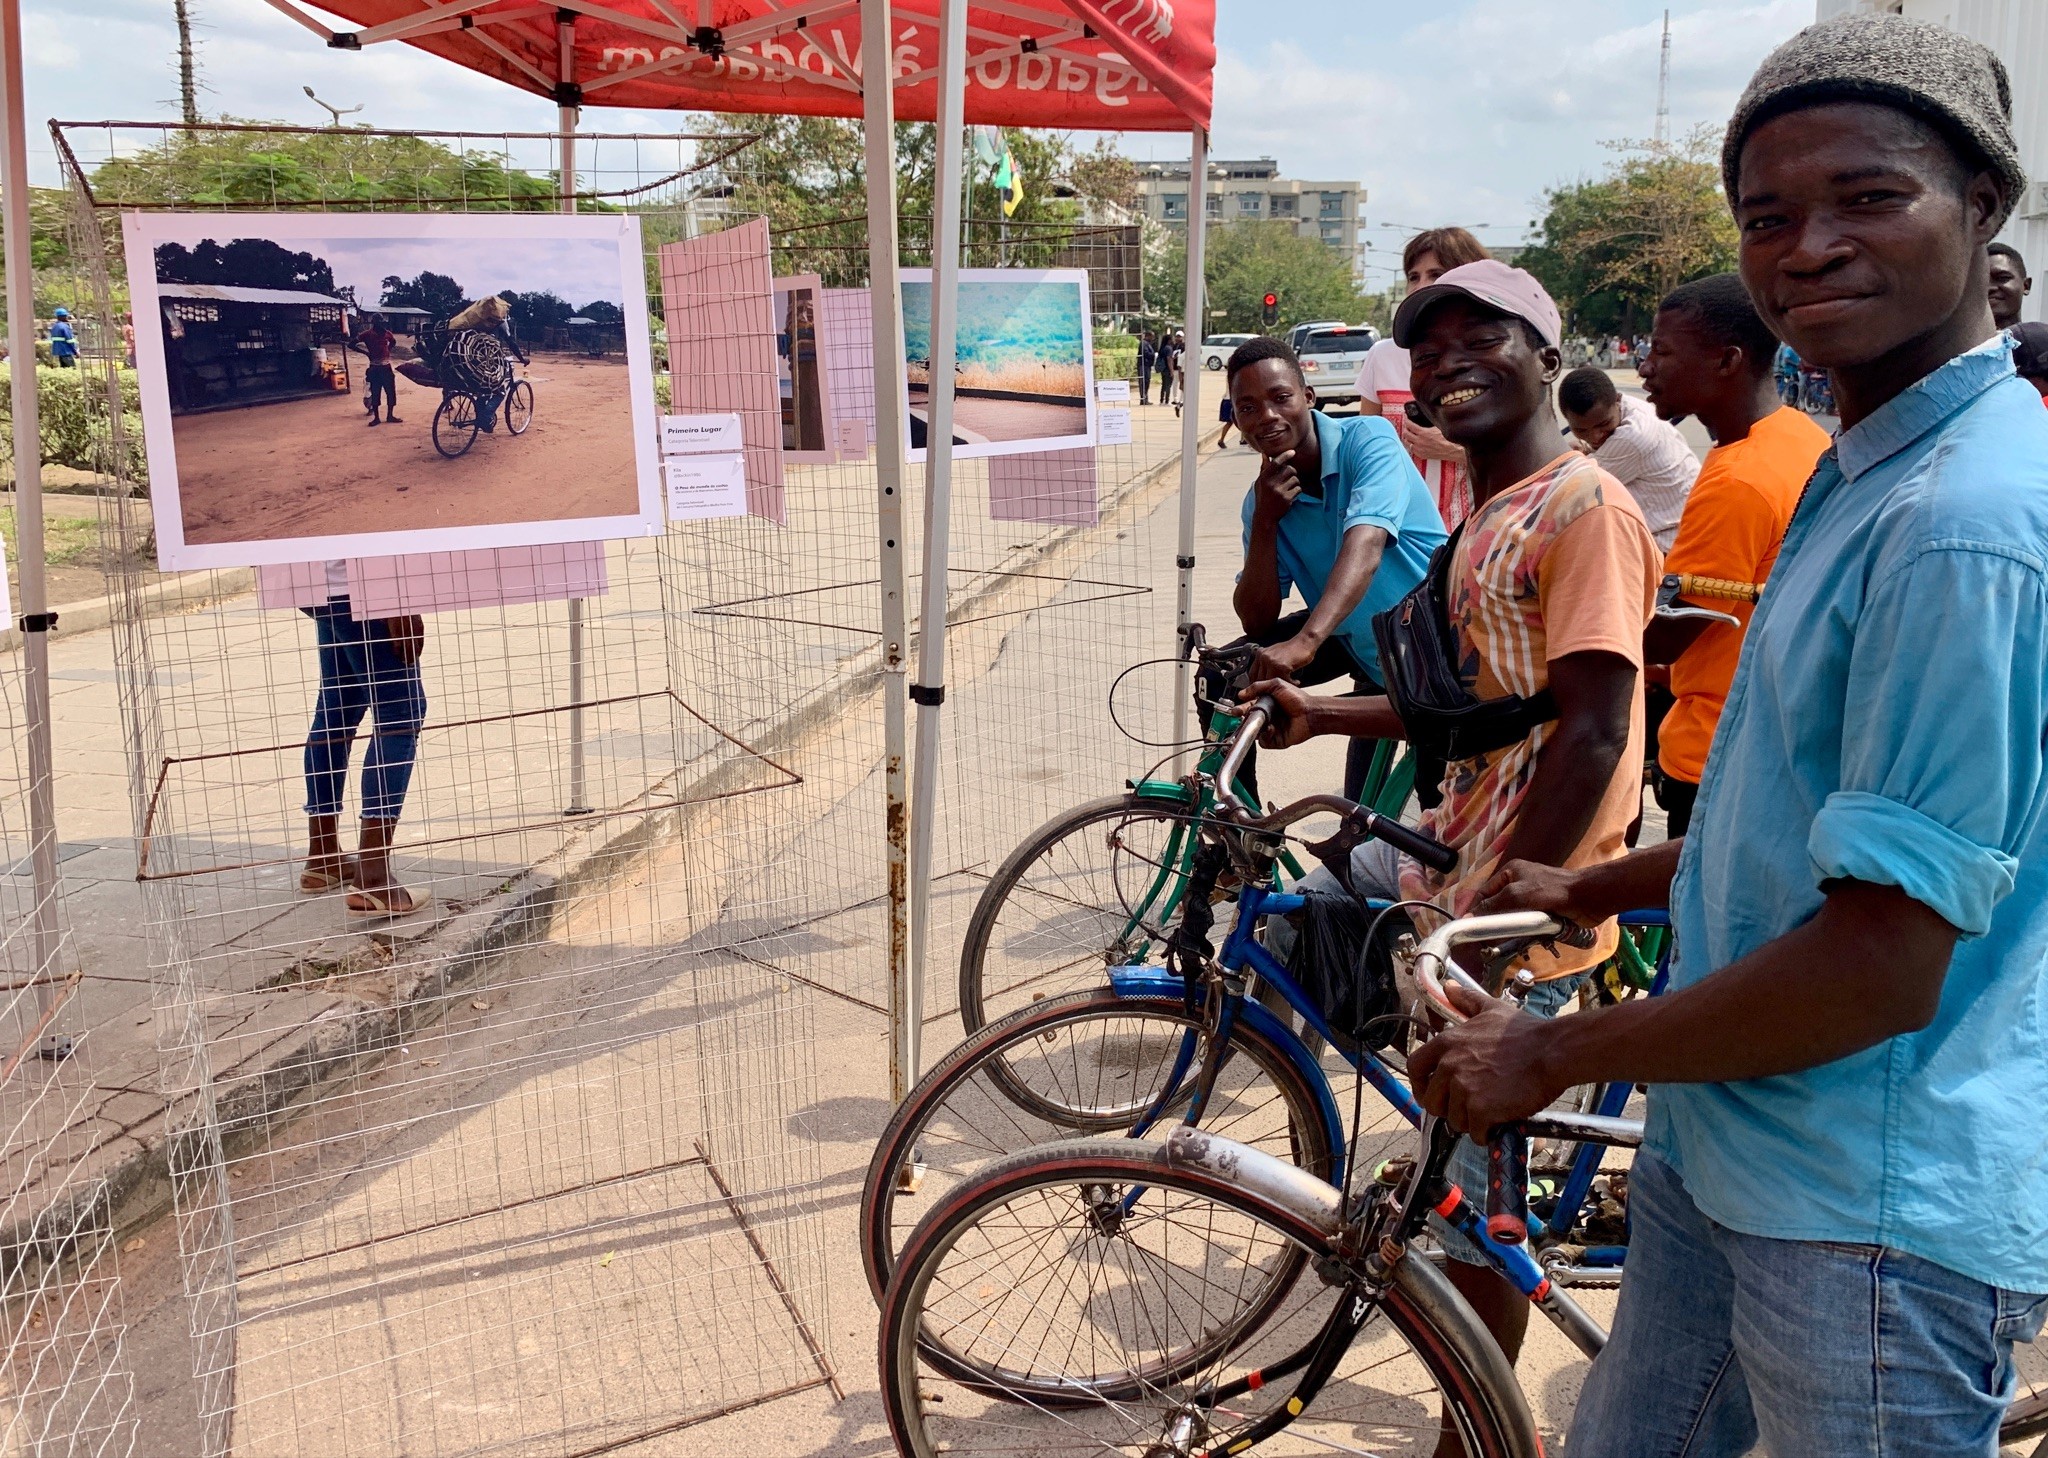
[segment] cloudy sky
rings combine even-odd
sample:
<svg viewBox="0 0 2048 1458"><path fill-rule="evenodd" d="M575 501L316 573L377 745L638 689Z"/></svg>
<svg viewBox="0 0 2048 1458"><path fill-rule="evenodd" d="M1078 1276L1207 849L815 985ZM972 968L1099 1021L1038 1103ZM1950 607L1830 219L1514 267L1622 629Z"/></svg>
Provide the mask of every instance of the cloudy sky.
<svg viewBox="0 0 2048 1458"><path fill-rule="evenodd" d="M1220 0L1215 149L1217 156L1274 156L1288 176L1363 180L1369 190L1369 237L1391 260L1412 225L1475 223L1490 242L1519 240L1546 184L1598 172L1609 156L1603 141L1647 136L1653 127L1662 0ZM301 86L340 106L365 105L357 120L383 126L542 131L554 121L549 104L396 45L359 54L331 51L260 0L192 0L202 28L200 54L207 111L311 124L326 119ZM171 118L177 113L172 0L24 0L29 100L40 180L54 181L54 159L39 124L43 118ZM1813 18L1815 0L1672 0L1674 130L1724 118L1749 71L1773 45ZM589 124L611 130L675 130L675 113L593 111ZM1132 155L1185 155L1182 144L1163 136L1131 138Z"/></svg>
<svg viewBox="0 0 2048 1458"><path fill-rule="evenodd" d="M307 218L305 231L265 233L294 250L309 253L328 262L337 286L354 287L356 298L367 303L381 300L381 280L394 275L409 279L429 270L455 278L473 298L484 291L553 292L577 307L599 300L623 303L618 246L615 241L560 239L494 241L487 254L472 240L405 237L402 219L395 219L390 237L346 238L321 236L316 219ZM150 236L157 241L175 241L191 247L210 239L226 244L237 235L233 229L210 222L202 225L154 226Z"/></svg>

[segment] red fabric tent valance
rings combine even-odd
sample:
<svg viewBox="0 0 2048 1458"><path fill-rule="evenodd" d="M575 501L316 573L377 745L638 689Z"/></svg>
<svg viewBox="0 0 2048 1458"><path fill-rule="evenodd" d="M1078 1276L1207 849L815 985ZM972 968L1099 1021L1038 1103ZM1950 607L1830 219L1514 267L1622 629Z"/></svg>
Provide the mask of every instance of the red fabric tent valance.
<svg viewBox="0 0 2048 1458"><path fill-rule="evenodd" d="M858 117L868 58L862 54L860 0L561 0L549 5L509 0L321 0L320 7L361 28L334 34L332 44L349 47L399 40L523 89L582 105ZM970 4L965 120L999 125L1112 130L1181 130L1209 123L1213 92L1215 0L991 0ZM931 121L936 113L937 0L895 0L892 15L898 117ZM574 91L559 94L558 16L574 13ZM316 30L328 29L292 0L270 2Z"/></svg>

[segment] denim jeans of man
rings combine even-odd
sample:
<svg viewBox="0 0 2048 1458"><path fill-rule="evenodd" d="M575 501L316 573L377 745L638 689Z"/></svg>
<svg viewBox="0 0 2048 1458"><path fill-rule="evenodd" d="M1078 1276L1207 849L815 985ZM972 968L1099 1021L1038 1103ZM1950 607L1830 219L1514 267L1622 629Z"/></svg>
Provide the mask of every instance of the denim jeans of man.
<svg viewBox="0 0 2048 1458"><path fill-rule="evenodd" d="M1610 1342L1584 1384L1566 1447L1571 1458L1736 1458L1758 1445L1777 1458L1995 1458L1999 1423L2015 1388L2011 1347L2040 1333L2048 1297L2005 1292L1915 1256L1881 1246L1765 1238L1731 1230L1701 1215L1675 1171L1644 1151L1634 1161L1629 1190L1631 1235L1622 1292Z"/></svg>
<svg viewBox="0 0 2048 1458"><path fill-rule="evenodd" d="M303 756L309 816L339 815L356 731L367 714L374 730L363 760L361 816L369 820L396 820L400 817L415 762L417 735L428 707L418 662L399 657L381 620L354 621L347 598L336 598L317 608L303 609L316 622L321 685Z"/></svg>

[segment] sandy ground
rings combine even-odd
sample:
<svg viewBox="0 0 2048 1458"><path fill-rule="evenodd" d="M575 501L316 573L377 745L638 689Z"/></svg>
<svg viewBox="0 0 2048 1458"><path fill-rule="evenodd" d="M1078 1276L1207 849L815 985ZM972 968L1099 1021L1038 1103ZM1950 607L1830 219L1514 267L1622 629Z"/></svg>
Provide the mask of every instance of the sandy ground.
<svg viewBox="0 0 2048 1458"><path fill-rule="evenodd" d="M176 418L174 430L186 541L214 543L633 514L638 500L626 365L558 355L538 355L523 373L535 389L534 421L525 434L480 436L468 454L453 460L438 455L429 432L440 394L400 377L396 387L401 424L367 428L358 370L355 391Z"/></svg>
<svg viewBox="0 0 2048 1458"><path fill-rule="evenodd" d="M1028 440L1040 440L1084 436L1087 430L1086 405L1067 406L1025 401L998 400L967 396L956 397L955 414L956 444ZM921 422L926 418L925 397L921 390L911 391L911 414Z"/></svg>

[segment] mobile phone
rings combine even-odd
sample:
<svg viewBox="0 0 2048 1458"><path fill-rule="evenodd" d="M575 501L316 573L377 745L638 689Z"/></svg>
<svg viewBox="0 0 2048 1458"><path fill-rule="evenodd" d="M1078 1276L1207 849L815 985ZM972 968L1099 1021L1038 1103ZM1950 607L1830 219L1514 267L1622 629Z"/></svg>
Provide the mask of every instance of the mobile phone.
<svg viewBox="0 0 2048 1458"><path fill-rule="evenodd" d="M1406 417L1411 423L1421 426L1433 428L1433 423L1419 400L1411 399L1404 403L1403 409Z"/></svg>

